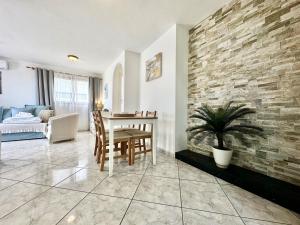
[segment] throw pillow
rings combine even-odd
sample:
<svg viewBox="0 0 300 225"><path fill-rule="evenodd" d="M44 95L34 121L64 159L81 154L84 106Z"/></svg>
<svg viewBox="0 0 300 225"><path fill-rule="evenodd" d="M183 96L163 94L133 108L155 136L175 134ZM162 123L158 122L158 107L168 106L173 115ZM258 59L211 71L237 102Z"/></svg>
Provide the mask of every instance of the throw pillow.
<svg viewBox="0 0 300 225"><path fill-rule="evenodd" d="M39 116L40 111L43 110L49 110L50 108L50 106L40 105L25 105L25 108L29 108L34 110L33 115L37 117L38 116Z"/></svg>
<svg viewBox="0 0 300 225"><path fill-rule="evenodd" d="M40 110L39 115L38 115L40 119L41 119L43 123L47 123L49 119L49 118L54 116L54 110Z"/></svg>
<svg viewBox="0 0 300 225"><path fill-rule="evenodd" d="M0 106L0 123L2 123L2 122L3 118L2 120L3 114L3 108L4 107Z"/></svg>
<svg viewBox="0 0 300 225"><path fill-rule="evenodd" d="M12 117L12 112L10 108L4 108L3 111L2 120L6 119L7 118Z"/></svg>
<svg viewBox="0 0 300 225"><path fill-rule="evenodd" d="M11 111L12 117L14 117L20 112L25 112L33 114L34 112L34 110L29 108L25 109L27 108L21 108L11 107Z"/></svg>

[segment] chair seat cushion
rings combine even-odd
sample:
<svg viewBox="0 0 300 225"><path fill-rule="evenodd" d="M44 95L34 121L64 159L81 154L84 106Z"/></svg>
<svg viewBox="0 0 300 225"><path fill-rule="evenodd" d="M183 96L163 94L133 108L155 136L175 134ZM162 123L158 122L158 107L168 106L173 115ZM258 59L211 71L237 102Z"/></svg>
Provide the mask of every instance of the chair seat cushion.
<svg viewBox="0 0 300 225"><path fill-rule="evenodd" d="M125 132L128 130L132 130L135 128L116 128L115 127L114 132L124 131L122 132L126 131ZM109 129L105 129L105 132L109 132Z"/></svg>
<svg viewBox="0 0 300 225"><path fill-rule="evenodd" d="M126 141L131 138L131 134L130 136L128 133L121 131L115 131L114 134L114 142L125 141ZM106 141L108 144L109 140L109 132L106 132Z"/></svg>
<svg viewBox="0 0 300 225"><path fill-rule="evenodd" d="M143 131L136 129L130 129L126 131L124 131L128 134L132 136L132 138L148 138L152 137L152 133L151 132Z"/></svg>

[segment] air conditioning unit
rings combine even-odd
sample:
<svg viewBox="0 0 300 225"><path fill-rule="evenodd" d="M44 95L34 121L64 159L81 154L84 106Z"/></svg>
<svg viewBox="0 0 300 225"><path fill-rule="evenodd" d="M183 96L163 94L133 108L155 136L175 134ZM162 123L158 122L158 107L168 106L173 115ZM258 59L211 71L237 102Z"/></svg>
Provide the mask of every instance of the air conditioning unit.
<svg viewBox="0 0 300 225"><path fill-rule="evenodd" d="M8 70L8 62L4 60L0 60L0 70Z"/></svg>

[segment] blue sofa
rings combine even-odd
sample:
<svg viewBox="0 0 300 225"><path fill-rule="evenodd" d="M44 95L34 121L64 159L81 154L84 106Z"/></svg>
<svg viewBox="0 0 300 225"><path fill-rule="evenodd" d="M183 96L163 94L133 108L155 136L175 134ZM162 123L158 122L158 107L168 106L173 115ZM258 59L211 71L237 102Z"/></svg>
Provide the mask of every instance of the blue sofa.
<svg viewBox="0 0 300 225"><path fill-rule="evenodd" d="M22 108L15 107L5 108L1 106L0 107L0 129L2 123L4 119L14 116L20 112L27 112L32 114L36 117L39 116L40 111L50 109L50 107L49 106L39 105L26 105ZM19 132L17 133L6 133L2 134L2 142L9 141L25 140L32 139L45 138L45 136L43 132ZM17 126L19 125L14 125Z"/></svg>

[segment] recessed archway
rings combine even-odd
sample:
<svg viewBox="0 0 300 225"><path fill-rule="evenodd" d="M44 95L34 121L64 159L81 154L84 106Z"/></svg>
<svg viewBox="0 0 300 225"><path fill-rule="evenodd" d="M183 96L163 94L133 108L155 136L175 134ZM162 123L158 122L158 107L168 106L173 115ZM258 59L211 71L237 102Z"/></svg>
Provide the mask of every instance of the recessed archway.
<svg viewBox="0 0 300 225"><path fill-rule="evenodd" d="M112 111L115 112L122 112L124 109L123 103L124 98L123 86L123 68L121 64L119 62L115 67L113 75L113 85L112 89L113 93L112 104Z"/></svg>

